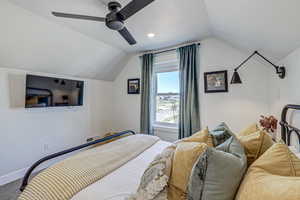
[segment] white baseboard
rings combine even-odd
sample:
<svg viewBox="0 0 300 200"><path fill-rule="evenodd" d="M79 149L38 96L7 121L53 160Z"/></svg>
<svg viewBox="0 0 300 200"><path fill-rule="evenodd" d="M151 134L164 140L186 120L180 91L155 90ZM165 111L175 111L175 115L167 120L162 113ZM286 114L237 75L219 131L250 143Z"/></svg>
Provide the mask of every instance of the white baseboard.
<svg viewBox="0 0 300 200"><path fill-rule="evenodd" d="M23 178L25 174L29 168L29 167L21 169L20 169L7 174L0 177L0 186L4 185L19 179ZM42 165L36 168L33 173L39 172L40 171L44 169L49 167L57 161L53 161L55 162L50 162Z"/></svg>
<svg viewBox="0 0 300 200"><path fill-rule="evenodd" d="M14 171L2 176L0 176L0 186L1 186L19 179L24 177L24 176L26 172L30 167L26 167L28 168L25 168ZM74 154L70 153L69 155L62 156L61 158L57 158L51 161L49 161L46 163L44 163L36 168L33 173L39 172L40 171L51 166L60 161Z"/></svg>
<svg viewBox="0 0 300 200"><path fill-rule="evenodd" d="M8 174L4 175L0 177L0 186L14 181L21 178L21 177L25 175L27 168L25 168L23 169L17 170Z"/></svg>
<svg viewBox="0 0 300 200"><path fill-rule="evenodd" d="M29 168L30 167L26 168L25 168L17 170L7 174L0 177L0 186L4 185L19 179L23 178L26 172ZM36 170L33 170L36 172L41 171L41 170L46 168L46 166L45 166L43 167L42 167Z"/></svg>

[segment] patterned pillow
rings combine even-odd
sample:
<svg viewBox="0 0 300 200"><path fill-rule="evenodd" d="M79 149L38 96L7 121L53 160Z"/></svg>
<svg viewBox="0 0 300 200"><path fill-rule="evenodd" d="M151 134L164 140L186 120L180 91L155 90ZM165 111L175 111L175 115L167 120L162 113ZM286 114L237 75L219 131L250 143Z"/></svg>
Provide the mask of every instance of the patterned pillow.
<svg viewBox="0 0 300 200"><path fill-rule="evenodd" d="M289 149L285 144L281 144L277 143L270 148L258 159L252 164L248 170L237 194L236 200L293 200L300 200L300 159L295 156Z"/></svg>
<svg viewBox="0 0 300 200"><path fill-rule="evenodd" d="M187 192L187 188L192 168L200 155L205 151L208 145L204 143L194 142L180 142L175 145L170 146L170 147L163 151L163 153L157 156L144 173L141 179L140 185L136 193L132 195L125 200L186 200Z"/></svg>
<svg viewBox="0 0 300 200"><path fill-rule="evenodd" d="M175 145L170 145L172 146L167 147L162 153L156 156L154 160L153 160L145 171L141 179L141 181L138 189L136 193L127 198L124 199L129 200L156 200L167 199L167 189L168 183L171 173L172 165L172 161L173 157L176 147Z"/></svg>
<svg viewBox="0 0 300 200"><path fill-rule="evenodd" d="M231 136L229 139L215 148L208 147L206 150L198 159L192 170L188 186L188 200L233 200L243 176L246 170L247 166L247 160L244 151L244 149L235 136Z"/></svg>
<svg viewBox="0 0 300 200"><path fill-rule="evenodd" d="M211 136L212 135L214 146L218 146L218 145L223 143L232 136L234 135L229 128L223 121L221 124L211 131L210 132Z"/></svg>

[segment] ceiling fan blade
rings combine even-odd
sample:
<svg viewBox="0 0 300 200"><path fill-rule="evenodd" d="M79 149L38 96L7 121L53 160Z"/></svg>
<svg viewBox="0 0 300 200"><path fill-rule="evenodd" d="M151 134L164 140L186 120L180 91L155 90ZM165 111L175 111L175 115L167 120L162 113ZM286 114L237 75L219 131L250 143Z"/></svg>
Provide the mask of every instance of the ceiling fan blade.
<svg viewBox="0 0 300 200"><path fill-rule="evenodd" d="M124 28L118 31L127 42L131 45L133 45L137 43L136 41L126 27L124 27Z"/></svg>
<svg viewBox="0 0 300 200"><path fill-rule="evenodd" d="M122 19L122 20L126 20L127 19L136 13L141 10L148 5L154 1L155 0L133 0L129 3L123 8L118 12Z"/></svg>
<svg viewBox="0 0 300 200"><path fill-rule="evenodd" d="M52 12L53 15L57 17L69 18L76 19L89 20L96 21L105 22L105 18L92 16L81 15L66 13L56 12Z"/></svg>

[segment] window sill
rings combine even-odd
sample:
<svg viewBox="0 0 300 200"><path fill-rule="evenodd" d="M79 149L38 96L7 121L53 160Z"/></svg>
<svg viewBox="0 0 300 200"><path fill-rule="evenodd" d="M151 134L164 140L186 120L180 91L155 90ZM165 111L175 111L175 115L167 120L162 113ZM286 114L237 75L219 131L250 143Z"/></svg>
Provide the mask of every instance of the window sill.
<svg viewBox="0 0 300 200"><path fill-rule="evenodd" d="M167 132L177 134L178 132L178 128L176 127L167 126L159 125L155 124L157 125L153 125L154 130L156 131L163 132Z"/></svg>

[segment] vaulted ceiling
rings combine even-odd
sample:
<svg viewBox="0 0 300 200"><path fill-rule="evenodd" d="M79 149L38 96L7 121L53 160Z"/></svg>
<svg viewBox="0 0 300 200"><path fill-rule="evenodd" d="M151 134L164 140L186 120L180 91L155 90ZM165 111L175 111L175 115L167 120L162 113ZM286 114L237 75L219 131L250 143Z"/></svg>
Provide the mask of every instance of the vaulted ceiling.
<svg viewBox="0 0 300 200"><path fill-rule="evenodd" d="M130 46L122 39L118 33L108 29L103 23L59 18L52 16L50 11L56 11L98 16L105 16L108 11L106 5L110 0L0 0L0 23L1 27L0 44L0 67L17 68L28 70L61 74L104 80L114 80L133 53L170 46L187 41L201 40L207 37L218 37L245 51L259 50L271 57L275 61L281 59L300 45L300 13L298 9L300 5L300 0L283 1L279 0L253 0L249 1L233 0L222 1L218 0L156 0L144 9L126 21L126 26L136 38L138 45ZM151 32L155 33L156 37L151 39L146 36ZM130 0L118 0L122 5L126 5Z"/></svg>
<svg viewBox="0 0 300 200"><path fill-rule="evenodd" d="M240 48L248 51L259 50L270 56L275 60L279 60L298 47L300 47L300 11L299 13L300 4L300 0L228 0L224 1L216 0L204 0L211 25L211 30L214 36L221 38L234 45Z"/></svg>

